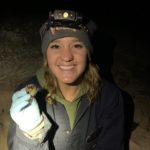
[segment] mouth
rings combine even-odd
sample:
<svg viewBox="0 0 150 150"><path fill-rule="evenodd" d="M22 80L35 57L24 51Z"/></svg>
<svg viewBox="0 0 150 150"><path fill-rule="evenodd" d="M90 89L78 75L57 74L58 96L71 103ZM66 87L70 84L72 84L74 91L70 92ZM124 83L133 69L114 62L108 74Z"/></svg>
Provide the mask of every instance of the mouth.
<svg viewBox="0 0 150 150"><path fill-rule="evenodd" d="M59 67L60 69L65 71L73 69L75 66L76 65L60 65Z"/></svg>

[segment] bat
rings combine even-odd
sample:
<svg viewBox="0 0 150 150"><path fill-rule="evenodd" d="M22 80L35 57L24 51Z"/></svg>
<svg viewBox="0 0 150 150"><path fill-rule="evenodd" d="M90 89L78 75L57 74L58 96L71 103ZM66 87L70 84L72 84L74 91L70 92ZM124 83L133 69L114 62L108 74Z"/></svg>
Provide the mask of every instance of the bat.
<svg viewBox="0 0 150 150"><path fill-rule="evenodd" d="M25 88L27 93L31 95L30 99L28 100L28 104L21 108L20 111L24 110L25 109L31 105L34 97L37 93L38 92L38 88L33 84L28 84Z"/></svg>

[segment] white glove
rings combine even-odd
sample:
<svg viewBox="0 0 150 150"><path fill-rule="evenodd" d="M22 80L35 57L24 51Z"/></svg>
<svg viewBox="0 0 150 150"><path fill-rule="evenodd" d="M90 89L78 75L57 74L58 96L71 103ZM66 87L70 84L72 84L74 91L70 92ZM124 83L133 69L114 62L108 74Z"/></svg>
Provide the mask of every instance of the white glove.
<svg viewBox="0 0 150 150"><path fill-rule="evenodd" d="M35 98L28 93L26 92L26 88L24 88L19 91L15 92L12 97L12 104L10 110L10 114L13 120L19 125L20 129L21 129L26 132L31 130L33 129L41 122L42 118L42 117L40 113L39 107Z"/></svg>

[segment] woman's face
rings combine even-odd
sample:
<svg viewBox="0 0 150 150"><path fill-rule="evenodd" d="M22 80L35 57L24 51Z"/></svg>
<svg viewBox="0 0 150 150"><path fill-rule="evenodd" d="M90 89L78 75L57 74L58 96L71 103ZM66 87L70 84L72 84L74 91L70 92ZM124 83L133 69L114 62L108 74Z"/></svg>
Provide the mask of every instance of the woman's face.
<svg viewBox="0 0 150 150"><path fill-rule="evenodd" d="M63 38L62 38L55 40L49 44L47 51L47 57L48 65L50 69L57 79L59 84L74 84L79 78L83 73L86 67L87 63L87 50L85 46L78 38L72 37L65 37Z"/></svg>

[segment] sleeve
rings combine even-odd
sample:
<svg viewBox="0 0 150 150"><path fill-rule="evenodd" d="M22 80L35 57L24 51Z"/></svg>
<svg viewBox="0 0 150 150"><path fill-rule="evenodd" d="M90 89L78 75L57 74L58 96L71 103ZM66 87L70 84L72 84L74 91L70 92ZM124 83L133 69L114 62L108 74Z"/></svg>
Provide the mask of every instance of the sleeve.
<svg viewBox="0 0 150 150"><path fill-rule="evenodd" d="M105 88L103 92L102 91L101 102L102 114L100 118L99 119L99 123L101 127L102 128L101 133L98 138L98 142L96 146L96 150L123 150L124 148L124 107L123 98L121 92L118 88L110 87L112 88Z"/></svg>
<svg viewBox="0 0 150 150"><path fill-rule="evenodd" d="M14 121L10 118L8 134L7 139L8 150L20 150L18 149L25 150L30 150L28 149L36 150L34 149L39 150L41 150L43 146L44 145L43 140L47 134L47 133L49 130L51 126L50 122L48 120L44 114L44 126L42 130L41 127L42 126L43 126L43 124L42 122L39 126L40 127L38 127L33 131L29 133L25 133L18 127ZM31 135L36 135L35 132L37 132L38 134L38 138L30 137L31 133L33 134ZM36 130L39 128L40 130ZM40 131L42 133L39 133Z"/></svg>

